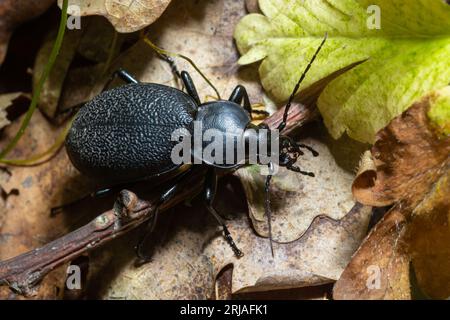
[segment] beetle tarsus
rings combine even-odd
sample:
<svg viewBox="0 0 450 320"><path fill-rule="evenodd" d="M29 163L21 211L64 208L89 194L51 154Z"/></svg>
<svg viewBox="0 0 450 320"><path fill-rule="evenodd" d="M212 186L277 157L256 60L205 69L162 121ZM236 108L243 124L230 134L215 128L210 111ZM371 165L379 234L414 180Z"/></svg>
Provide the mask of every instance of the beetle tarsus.
<svg viewBox="0 0 450 320"><path fill-rule="evenodd" d="M236 256L236 257L240 258L244 255L242 251L238 248L233 239L228 229L224 224L223 226L223 230L224 236L228 244L229 244L233 251Z"/></svg>
<svg viewBox="0 0 450 320"><path fill-rule="evenodd" d="M319 154L316 150L309 146L304 144L298 144L296 145L300 148L308 149L307 150L311 152L314 157L320 156L319 155Z"/></svg>
<svg viewBox="0 0 450 320"><path fill-rule="evenodd" d="M287 166L287 169L301 174L304 175L312 177L315 177L315 174L312 172L302 171L299 167L292 165L291 166Z"/></svg>
<svg viewBox="0 0 450 320"><path fill-rule="evenodd" d="M268 174L266 178L265 187L265 211L267 216L268 224L269 241L272 257L274 257L274 250L273 245L271 217L270 198L269 194L270 190L270 183L272 178L272 174ZM272 173L273 171L273 165L269 165L269 172Z"/></svg>
<svg viewBox="0 0 450 320"><path fill-rule="evenodd" d="M135 251L138 258L142 264L150 262L153 255L153 249L149 252L144 253L144 249L146 248L145 244L148 243L148 239L153 233L157 222L158 216L158 209L156 209L153 215L149 221L148 222L143 234L138 242L138 243L135 248Z"/></svg>

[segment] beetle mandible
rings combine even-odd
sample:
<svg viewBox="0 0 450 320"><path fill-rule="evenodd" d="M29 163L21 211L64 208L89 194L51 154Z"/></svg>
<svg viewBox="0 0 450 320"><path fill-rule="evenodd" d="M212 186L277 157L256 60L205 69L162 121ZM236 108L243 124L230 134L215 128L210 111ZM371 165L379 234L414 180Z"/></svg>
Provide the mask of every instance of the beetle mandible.
<svg viewBox="0 0 450 320"><path fill-rule="evenodd" d="M245 88L239 84L234 90L229 99L202 103L190 75L184 70L180 75L187 93L165 85L150 83L140 83L124 70L120 70L115 73L128 84L103 92L84 105L76 116L68 133L65 144L68 155L72 163L81 173L117 184L142 180L150 180L157 181L169 175L173 184L162 193L157 208L149 221L148 229L153 230L158 214L158 208L177 194L177 185L198 167L207 167L205 182L202 194L206 208L222 227L224 237L238 258L243 254L234 241L223 219L213 206L217 183L217 168L231 169L243 164L236 156L233 163L227 163L202 160L201 164L174 164L171 155L175 142L171 138L173 131L183 128L192 134L194 121L200 122L203 130L214 129L226 136L229 132L242 134L242 141L247 143L250 138L250 134L262 129L268 130L267 125L261 124L257 126L251 123L252 108ZM293 171L313 177L313 173L303 171L295 165L298 157L303 154L301 148L307 149L317 156L317 152L305 145L297 143L291 138L282 134L279 138L279 165ZM285 128L290 106L299 87L326 40L326 35L296 85L286 105L282 121L276 130L281 131ZM265 192L266 197L265 208L269 223L269 235L271 251L273 256L269 193L273 164L269 163L269 174L266 179ZM144 251L144 245L148 232L137 245L137 253L140 258L146 260L150 258ZM195 151L189 157L196 158ZM245 161L250 156L245 153Z"/></svg>

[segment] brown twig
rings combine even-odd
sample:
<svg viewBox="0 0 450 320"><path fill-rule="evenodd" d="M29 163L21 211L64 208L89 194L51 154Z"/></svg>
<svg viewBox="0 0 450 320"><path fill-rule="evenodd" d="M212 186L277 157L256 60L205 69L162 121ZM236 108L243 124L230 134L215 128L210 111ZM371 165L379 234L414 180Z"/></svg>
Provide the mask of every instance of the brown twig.
<svg viewBox="0 0 450 320"><path fill-rule="evenodd" d="M0 262L0 285L7 285L16 292L24 295L31 294L35 286L51 271L57 267L89 251L102 245L115 238L124 234L140 225L151 217L154 209L154 203L158 197L157 193L151 195L148 200L142 200L129 190L122 190L115 202L113 209L103 213L86 225L41 247L5 261ZM288 119L288 124L285 131L290 131L316 118L318 114L315 108L309 108L299 104L293 104ZM174 206L184 200L196 196L202 189L203 179L199 172L185 181L186 187L181 187L182 192L161 208L163 210ZM273 129L282 119L283 111L282 109L264 121Z"/></svg>

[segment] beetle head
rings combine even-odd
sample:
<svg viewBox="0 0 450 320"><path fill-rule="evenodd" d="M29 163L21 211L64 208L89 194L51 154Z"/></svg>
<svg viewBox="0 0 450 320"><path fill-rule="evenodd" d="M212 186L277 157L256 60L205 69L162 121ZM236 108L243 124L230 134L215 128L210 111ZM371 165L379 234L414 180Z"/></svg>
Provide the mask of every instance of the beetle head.
<svg viewBox="0 0 450 320"><path fill-rule="evenodd" d="M311 176L314 176L314 174L310 172L306 172L301 170L296 166L294 165L300 156L304 155L304 152L300 149L303 148L308 150L316 157L319 153L312 148L304 144L300 144L295 141L290 137L283 134L280 138L279 144L280 148L279 153L279 164L281 167L285 167L289 170Z"/></svg>

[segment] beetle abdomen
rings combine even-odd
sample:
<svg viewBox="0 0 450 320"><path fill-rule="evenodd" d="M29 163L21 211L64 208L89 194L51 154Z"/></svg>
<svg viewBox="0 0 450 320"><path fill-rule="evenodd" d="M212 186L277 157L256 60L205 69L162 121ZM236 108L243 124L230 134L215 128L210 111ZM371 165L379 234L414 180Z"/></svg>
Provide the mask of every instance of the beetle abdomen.
<svg viewBox="0 0 450 320"><path fill-rule="evenodd" d="M129 181L165 173L179 167L171 161L171 151L176 142L171 141L171 135L176 129L185 128L192 132L192 125L197 107L193 99L182 91L166 86L155 84L129 84L103 93L86 104L80 111L74 121L66 139L66 148L71 161L82 173L106 180L121 181Z"/></svg>

